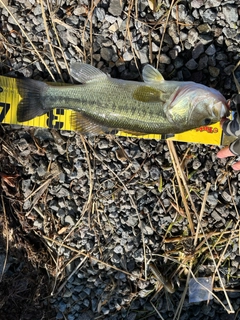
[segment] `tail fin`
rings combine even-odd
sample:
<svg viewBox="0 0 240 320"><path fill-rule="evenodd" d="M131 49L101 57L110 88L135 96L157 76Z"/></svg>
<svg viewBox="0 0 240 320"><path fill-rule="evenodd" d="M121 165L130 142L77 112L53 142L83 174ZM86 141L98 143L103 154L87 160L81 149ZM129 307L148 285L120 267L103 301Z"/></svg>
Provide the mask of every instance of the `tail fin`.
<svg viewBox="0 0 240 320"><path fill-rule="evenodd" d="M44 107L43 99L45 95L48 85L42 82L30 79L17 79L17 83L18 91L22 99L18 104L17 113L17 121L22 122L30 120L38 116L42 115L48 111Z"/></svg>

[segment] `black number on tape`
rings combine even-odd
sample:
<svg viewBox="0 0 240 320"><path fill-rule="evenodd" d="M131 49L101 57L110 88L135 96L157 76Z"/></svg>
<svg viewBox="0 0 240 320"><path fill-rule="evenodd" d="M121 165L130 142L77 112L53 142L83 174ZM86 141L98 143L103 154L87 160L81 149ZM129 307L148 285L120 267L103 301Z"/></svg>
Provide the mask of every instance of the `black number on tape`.
<svg viewBox="0 0 240 320"><path fill-rule="evenodd" d="M0 102L0 123L3 121L10 108L10 104L8 103L7 103Z"/></svg>
<svg viewBox="0 0 240 320"><path fill-rule="evenodd" d="M64 122L57 121L58 119L58 115L64 115L64 110L62 109L56 109L56 114L55 116L52 109L48 114L47 125L50 128L58 129L62 129L64 125Z"/></svg>

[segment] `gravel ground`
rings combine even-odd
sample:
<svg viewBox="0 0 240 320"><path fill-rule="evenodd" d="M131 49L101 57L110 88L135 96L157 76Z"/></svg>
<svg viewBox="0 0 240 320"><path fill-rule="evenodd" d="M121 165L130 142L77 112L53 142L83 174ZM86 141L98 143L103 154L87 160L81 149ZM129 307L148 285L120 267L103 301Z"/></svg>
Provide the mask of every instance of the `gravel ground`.
<svg viewBox="0 0 240 320"><path fill-rule="evenodd" d="M0 128L0 168L1 186L0 219L3 238L0 244L0 269L2 271L7 252L7 263L1 279L0 298L0 319L85 319L151 319L214 319L229 320L239 319L240 292L239 247L238 231L240 199L240 174L231 170L230 161L216 159L217 146L175 143L175 147L187 178L187 182L197 213L201 210L206 189L210 185L201 225L207 235L213 256L209 252L203 237L194 245L186 215L168 144L164 141L148 140L111 136L83 137L74 132L57 131L53 129L28 128L3 124ZM46 81L70 81L68 66L75 61L85 61L92 64L115 77L130 80L140 80L142 66L147 63L157 66L166 79L191 80L216 88L228 98L237 92L231 72L240 58L240 0L225 0L164 1L158 5L157 1L85 1L44 1L44 17L40 1L30 0L9 1L10 14L1 1L0 64L2 75L29 77ZM214 298L208 302L189 302L188 291L183 302L182 310L177 316L177 310L184 293L188 267L192 263L195 277L214 276ZM171 293L159 283L147 266L150 261L174 284L175 292ZM222 292L220 278L227 291L227 296ZM215 274L214 258L220 273ZM49 37L54 55L50 54ZM198 223L193 214L195 230ZM188 200L191 213L193 208Z"/></svg>

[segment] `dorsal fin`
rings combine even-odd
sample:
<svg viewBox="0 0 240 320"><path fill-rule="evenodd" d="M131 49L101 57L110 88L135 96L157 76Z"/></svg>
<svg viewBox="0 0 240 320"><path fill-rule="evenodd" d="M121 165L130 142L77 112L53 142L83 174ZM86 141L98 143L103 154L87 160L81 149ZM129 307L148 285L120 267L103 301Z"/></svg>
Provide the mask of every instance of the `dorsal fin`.
<svg viewBox="0 0 240 320"><path fill-rule="evenodd" d="M77 81L81 83L85 83L89 82L102 80L106 80L108 77L105 73L98 69L90 65L84 63L76 62L72 64L70 68L70 73L73 78Z"/></svg>
<svg viewBox="0 0 240 320"><path fill-rule="evenodd" d="M164 81L164 79L160 72L158 70L151 66L152 65L146 64L148 65L144 66L142 74L144 82L147 83L159 82Z"/></svg>

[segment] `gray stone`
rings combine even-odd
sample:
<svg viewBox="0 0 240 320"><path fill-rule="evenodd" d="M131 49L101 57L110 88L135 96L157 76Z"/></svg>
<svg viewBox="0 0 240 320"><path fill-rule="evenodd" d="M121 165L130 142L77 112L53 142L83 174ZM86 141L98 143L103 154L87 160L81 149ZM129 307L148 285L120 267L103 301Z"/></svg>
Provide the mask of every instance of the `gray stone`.
<svg viewBox="0 0 240 320"><path fill-rule="evenodd" d="M192 57L193 59L197 59L204 51L204 47L202 43L200 42L199 41L193 50L192 53Z"/></svg>
<svg viewBox="0 0 240 320"><path fill-rule="evenodd" d="M97 19L101 22L103 22L105 19L105 10L103 8L97 7L96 7L94 11L94 12L96 15Z"/></svg>
<svg viewBox="0 0 240 320"><path fill-rule="evenodd" d="M166 33L164 36L164 38L163 42L167 44L168 46L168 47L172 48L173 46L173 41L171 37Z"/></svg>
<svg viewBox="0 0 240 320"><path fill-rule="evenodd" d="M108 62L112 60L111 59L113 55L113 49L108 47L104 47L100 50L100 54L103 59Z"/></svg>
<svg viewBox="0 0 240 320"><path fill-rule="evenodd" d="M184 64L184 60L182 58L178 57L174 60L174 65L176 69L177 69L181 68Z"/></svg>
<svg viewBox="0 0 240 320"><path fill-rule="evenodd" d="M196 9L195 8L192 12L192 14L195 19L199 19L200 18L199 11Z"/></svg>
<svg viewBox="0 0 240 320"><path fill-rule="evenodd" d="M143 256L143 252L142 248L137 250L136 250L133 255L136 261L138 262L142 262L144 258Z"/></svg>
<svg viewBox="0 0 240 320"><path fill-rule="evenodd" d="M78 16L74 15L70 16L66 19L66 22L68 25L75 26L78 24L79 20Z"/></svg>
<svg viewBox="0 0 240 320"><path fill-rule="evenodd" d="M148 53L148 47L146 46L144 47L140 50L138 52L140 61L142 65L147 63L149 62Z"/></svg>
<svg viewBox="0 0 240 320"><path fill-rule="evenodd" d="M170 201L167 197L166 199L163 199L163 203L164 207L169 207L170 203Z"/></svg>
<svg viewBox="0 0 240 320"><path fill-rule="evenodd" d="M34 9L33 8L33 13L35 16L40 15L42 14L42 10L40 5L36 5Z"/></svg>
<svg viewBox="0 0 240 320"><path fill-rule="evenodd" d="M185 41L186 40L188 36L185 32L181 31L180 32L180 37L181 41Z"/></svg>
<svg viewBox="0 0 240 320"><path fill-rule="evenodd" d="M198 26L197 27L197 28L200 34L201 33L208 33L213 29L208 25L210 24L204 23L206 24L202 24Z"/></svg>
<svg viewBox="0 0 240 320"><path fill-rule="evenodd" d="M65 218L65 223L67 223L71 225L72 226L76 225L75 224L75 222L72 216L71 215L67 215Z"/></svg>
<svg viewBox="0 0 240 320"><path fill-rule="evenodd" d="M232 72L235 66L234 65L230 65L224 68L224 73L229 76L233 75L232 74Z"/></svg>
<svg viewBox="0 0 240 320"><path fill-rule="evenodd" d="M211 76L216 78L216 76L217 78L220 72L220 68L219 70L218 68L213 66L209 66L209 68L208 69Z"/></svg>
<svg viewBox="0 0 240 320"><path fill-rule="evenodd" d="M173 61L174 60L176 59L178 55L178 51L173 49L174 50L170 50L169 53L169 55Z"/></svg>
<svg viewBox="0 0 240 320"><path fill-rule="evenodd" d="M203 16L202 17L204 22L206 23L213 24L215 21L217 16L217 12L216 11L211 9L208 9L203 12Z"/></svg>
<svg viewBox="0 0 240 320"><path fill-rule="evenodd" d="M202 0L192 0L191 3L191 7L194 8L198 9L202 6L204 5L204 1Z"/></svg>
<svg viewBox="0 0 240 320"><path fill-rule="evenodd" d="M186 19L187 15L186 6L182 4L177 5L179 6L174 6L171 11L171 14L173 18L178 20L179 21L184 21Z"/></svg>
<svg viewBox="0 0 240 320"><path fill-rule="evenodd" d="M99 145L97 145L99 149L107 149L109 146L109 142L105 139L101 139L98 144Z"/></svg>
<svg viewBox="0 0 240 320"><path fill-rule="evenodd" d="M76 46L77 45L79 41L75 34L72 32L68 30L67 30L66 34L67 40L71 43Z"/></svg>
<svg viewBox="0 0 240 320"><path fill-rule="evenodd" d="M83 302L84 306L88 308L90 303L91 302L87 299L84 299Z"/></svg>
<svg viewBox="0 0 240 320"><path fill-rule="evenodd" d="M43 223L41 219L36 219L33 224L34 226L35 227L39 229L42 229L43 227Z"/></svg>
<svg viewBox="0 0 240 320"><path fill-rule="evenodd" d="M42 177L46 174L47 170L46 166L43 164L42 164L39 166L38 167L36 171L40 178L41 177Z"/></svg>
<svg viewBox="0 0 240 320"><path fill-rule="evenodd" d="M239 20L238 11L237 5L235 6L229 5L227 5L222 7L222 11L225 17L227 23L230 25L233 23L231 22L235 22L235 23Z"/></svg>
<svg viewBox="0 0 240 320"><path fill-rule="evenodd" d="M137 189L135 195L135 196L137 200L141 199L145 194L146 196L146 191L144 189L140 188L141 189Z"/></svg>
<svg viewBox="0 0 240 320"><path fill-rule="evenodd" d="M216 49L214 45L215 44L212 44L206 49L205 53L208 55L214 55L216 53Z"/></svg>
<svg viewBox="0 0 240 320"><path fill-rule="evenodd" d="M119 23L119 31L122 32L126 31L127 21L127 19L123 20ZM128 27L131 27L131 23L130 21L130 26ZM119 17L118 18L119 20Z"/></svg>
<svg viewBox="0 0 240 320"><path fill-rule="evenodd" d="M158 180L160 176L160 171L158 167L154 166L153 165L150 169L150 175L153 180Z"/></svg>
<svg viewBox="0 0 240 320"><path fill-rule="evenodd" d="M224 41L225 36L224 38L223 35L219 36L217 39L217 43L221 45L223 45Z"/></svg>
<svg viewBox="0 0 240 320"><path fill-rule="evenodd" d="M147 235L152 235L154 232L151 227L147 225L144 223L142 223L142 225L143 233Z"/></svg>
<svg viewBox="0 0 240 320"><path fill-rule="evenodd" d="M115 23L110 26L108 30L112 33L114 33L113 37L113 39L115 34L116 36L116 32L118 29L118 25L116 21Z"/></svg>
<svg viewBox="0 0 240 320"><path fill-rule="evenodd" d="M114 0L110 0L110 5L108 9L109 13L113 15L114 16L120 16L122 12L125 1Z"/></svg>
<svg viewBox="0 0 240 320"><path fill-rule="evenodd" d="M224 191L223 190L222 195L223 199L228 202L230 203L232 201L232 197L228 192Z"/></svg>
<svg viewBox="0 0 240 320"><path fill-rule="evenodd" d="M203 44L204 45L205 45L213 41L213 36L209 34L201 34L199 35L199 39Z"/></svg>
<svg viewBox="0 0 240 320"><path fill-rule="evenodd" d="M218 203L218 199L216 194L214 193L209 193L207 198L207 202L211 207L215 207Z"/></svg>
<svg viewBox="0 0 240 320"><path fill-rule="evenodd" d="M132 52L126 51L125 51L123 55L123 60L126 61L131 61L133 59L133 55Z"/></svg>
<svg viewBox="0 0 240 320"><path fill-rule="evenodd" d="M108 14L105 14L105 20L107 21L111 24L113 24L117 19L117 18Z"/></svg>
<svg viewBox="0 0 240 320"><path fill-rule="evenodd" d="M65 290L63 294L63 297L66 298L70 298L72 295L72 291L70 290Z"/></svg>
<svg viewBox="0 0 240 320"><path fill-rule="evenodd" d="M21 71L21 73L22 73L24 77L30 78L33 74L33 69L30 67L25 67L27 68L23 68Z"/></svg>
<svg viewBox="0 0 240 320"><path fill-rule="evenodd" d="M67 304L62 301L60 301L60 303L58 305L59 310L62 312L64 312L66 310Z"/></svg>
<svg viewBox="0 0 240 320"><path fill-rule="evenodd" d="M151 147L148 140L141 139L139 142L139 146L140 148L143 152L147 152L147 153L151 152Z"/></svg>
<svg viewBox="0 0 240 320"><path fill-rule="evenodd" d="M205 315L210 316L211 306L208 304L204 304L202 307L202 313Z"/></svg>
<svg viewBox="0 0 240 320"><path fill-rule="evenodd" d="M198 65L198 64L194 59L190 59L185 65L189 70L193 70L197 69Z"/></svg>
<svg viewBox="0 0 240 320"><path fill-rule="evenodd" d="M161 54L160 57L159 62L165 64L170 64L171 63L171 59L165 54Z"/></svg>
<svg viewBox="0 0 240 320"><path fill-rule="evenodd" d="M227 58L228 59L226 54L222 52L220 52L216 55L216 59L221 61L226 60L227 62Z"/></svg>
<svg viewBox="0 0 240 320"><path fill-rule="evenodd" d="M149 4L148 1L144 0L143 1L139 1L139 8L140 12L142 12L147 8Z"/></svg>
<svg viewBox="0 0 240 320"><path fill-rule="evenodd" d="M137 225L138 223L138 218L135 216L130 215L127 220L126 223L127 225L133 227Z"/></svg>
<svg viewBox="0 0 240 320"><path fill-rule="evenodd" d="M56 316L56 320L60 320L64 319L63 316L62 312L58 311L57 315ZM58 308L58 305L57 306Z"/></svg>
<svg viewBox="0 0 240 320"><path fill-rule="evenodd" d="M208 65L210 66L214 66L215 68L216 64L216 58L213 54L213 56L209 56L208 59Z"/></svg>
<svg viewBox="0 0 240 320"><path fill-rule="evenodd" d="M199 160L200 159L195 159L193 162L192 166L194 170L196 170L200 168L202 164L201 163Z"/></svg>
<svg viewBox="0 0 240 320"><path fill-rule="evenodd" d="M85 312L81 312L81 320L90 320L94 319L94 315L92 311L88 310L90 311ZM93 305L93 300L91 300L92 302Z"/></svg>
<svg viewBox="0 0 240 320"><path fill-rule="evenodd" d="M207 0L205 3L205 8L208 9L206 8L218 7L222 4L222 0Z"/></svg>
<svg viewBox="0 0 240 320"><path fill-rule="evenodd" d="M122 39L118 39L116 43L117 48L121 50L122 50L122 49L124 45L124 40Z"/></svg>
<svg viewBox="0 0 240 320"><path fill-rule="evenodd" d="M188 34L188 38L187 38L189 43L193 45L195 44L198 39L198 33L196 29L193 28L189 30Z"/></svg>
<svg viewBox="0 0 240 320"><path fill-rule="evenodd" d="M30 208L32 205L32 201L28 200L26 201L24 201L23 208L25 210L31 209Z"/></svg>
<svg viewBox="0 0 240 320"><path fill-rule="evenodd" d="M118 254L123 254L123 247L120 245L118 245L114 248L114 252Z"/></svg>
<svg viewBox="0 0 240 320"><path fill-rule="evenodd" d="M61 187L58 191L56 195L56 196L60 198L63 197L68 197L70 196L70 192L69 189L67 189L63 187Z"/></svg>
<svg viewBox="0 0 240 320"><path fill-rule="evenodd" d="M153 41L152 44L152 52L158 52L159 50L159 46L157 46Z"/></svg>
<svg viewBox="0 0 240 320"><path fill-rule="evenodd" d="M172 40L175 44L179 44L180 39L179 41L178 31L177 28L175 24L171 24L168 29L168 34L171 36Z"/></svg>
<svg viewBox="0 0 240 320"><path fill-rule="evenodd" d="M22 182L22 190L24 193L25 198L26 198L30 195L32 191L31 190L31 179L23 179Z"/></svg>
<svg viewBox="0 0 240 320"><path fill-rule="evenodd" d="M99 54L93 54L93 59L98 62L101 60L101 55Z"/></svg>
<svg viewBox="0 0 240 320"><path fill-rule="evenodd" d="M217 221L221 221L222 219L222 217L218 214L216 210L214 210L211 215L212 215L212 218Z"/></svg>
<svg viewBox="0 0 240 320"><path fill-rule="evenodd" d="M66 174L62 172L59 174L59 181L60 183L64 183L66 179Z"/></svg>
<svg viewBox="0 0 240 320"><path fill-rule="evenodd" d="M29 148L29 145L27 141L25 140L27 139L22 138L19 140L18 141L17 145L19 150L22 151L23 151Z"/></svg>
<svg viewBox="0 0 240 320"><path fill-rule="evenodd" d="M236 37L238 31L239 30L235 29L224 27L222 30L223 34L228 38L232 39L232 38Z"/></svg>
<svg viewBox="0 0 240 320"><path fill-rule="evenodd" d="M113 47L113 43L111 39L105 39L102 41L102 45L105 47Z"/></svg>
<svg viewBox="0 0 240 320"><path fill-rule="evenodd" d="M115 253L114 252L111 258L111 261L114 263L119 263L121 259L119 255Z"/></svg>

